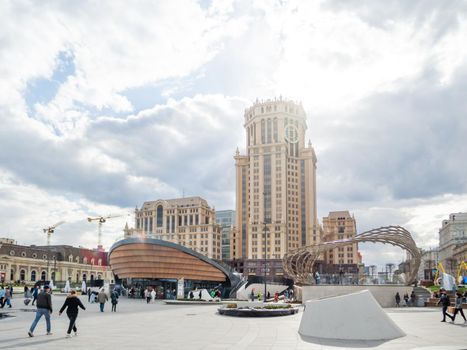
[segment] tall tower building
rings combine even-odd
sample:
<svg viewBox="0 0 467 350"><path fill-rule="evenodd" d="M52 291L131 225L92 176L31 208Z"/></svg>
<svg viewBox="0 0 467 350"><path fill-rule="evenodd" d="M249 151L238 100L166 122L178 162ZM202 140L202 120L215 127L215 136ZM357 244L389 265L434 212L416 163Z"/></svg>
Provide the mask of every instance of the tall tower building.
<svg viewBox="0 0 467 350"><path fill-rule="evenodd" d="M316 203L316 156L311 144L305 145L305 133L307 128L305 112L301 103L280 99L257 102L245 111L244 118L247 155L241 155L238 150L235 155L236 177L236 228L233 232L231 240L231 259L264 259L266 247L266 259L281 259L288 250L320 242Z"/></svg>
<svg viewBox="0 0 467 350"><path fill-rule="evenodd" d="M356 225L356 219L347 211L336 211L328 213L328 216L323 218L323 241L330 241L354 238L357 234ZM346 264L348 265L362 263L358 251L358 243L354 243L347 246L336 248L325 253L325 260L327 264L341 265Z"/></svg>

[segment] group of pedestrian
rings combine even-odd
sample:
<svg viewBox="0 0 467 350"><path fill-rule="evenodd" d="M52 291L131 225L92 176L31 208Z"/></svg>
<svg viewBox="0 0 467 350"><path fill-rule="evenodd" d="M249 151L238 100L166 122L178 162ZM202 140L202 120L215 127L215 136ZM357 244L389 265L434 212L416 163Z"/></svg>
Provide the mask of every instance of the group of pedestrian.
<svg viewBox="0 0 467 350"><path fill-rule="evenodd" d="M460 292L456 292L454 311L452 315L448 314L448 309L451 305L450 297L447 294L445 288L440 290L441 295L437 304L442 304L442 312L443 318L440 322L446 322L446 316L450 318L452 323L454 323L457 314L460 313L464 320L464 324L467 324L467 320L465 316L462 308L462 304L465 297Z"/></svg>
<svg viewBox="0 0 467 350"><path fill-rule="evenodd" d="M406 307L412 306L416 306L416 295L413 290L410 295L406 292L403 297L405 304ZM395 296L396 307L400 307L401 305L401 297L398 291Z"/></svg>
<svg viewBox="0 0 467 350"><path fill-rule="evenodd" d="M46 335L52 335L51 328L51 321L50 317L53 311L52 305L51 290L49 286L45 285L41 291L36 285L31 293L32 297L37 290L37 293L32 303L36 302L37 309L35 318L30 327L28 334L32 338L34 335L34 331L40 319L44 316L46 323ZM75 290L71 290L64 303L59 311L59 317L66 309L66 313L69 320L69 324L66 335L67 338L71 337L72 330L77 337L77 328L76 323L78 316L78 309L87 310L77 295ZM102 287L97 294L97 301L100 307L100 311L104 313L104 305L109 299L105 291ZM118 303L119 295L116 290L113 290L110 297L112 308L112 312L116 312L116 307Z"/></svg>
<svg viewBox="0 0 467 350"><path fill-rule="evenodd" d="M144 290L144 297L146 300L146 301L148 305L151 301L154 302L155 302L156 296L156 292L154 288L148 287Z"/></svg>
<svg viewBox="0 0 467 350"><path fill-rule="evenodd" d="M5 288L4 286L0 286L0 307L3 308L6 304L10 308L12 307L12 303L11 301L13 294L13 287L10 285Z"/></svg>

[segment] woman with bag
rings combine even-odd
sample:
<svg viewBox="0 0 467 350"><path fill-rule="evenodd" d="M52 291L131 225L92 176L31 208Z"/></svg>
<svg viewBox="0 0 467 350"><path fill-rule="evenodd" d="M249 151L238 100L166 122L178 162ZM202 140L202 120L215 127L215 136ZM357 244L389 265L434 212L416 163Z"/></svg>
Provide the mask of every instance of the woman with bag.
<svg viewBox="0 0 467 350"><path fill-rule="evenodd" d="M457 313L460 313L464 320L464 324L467 324L467 320L463 312L462 306L463 298L462 294L459 292L457 292L456 295L455 305L455 309L453 315L453 317L451 323L454 323Z"/></svg>

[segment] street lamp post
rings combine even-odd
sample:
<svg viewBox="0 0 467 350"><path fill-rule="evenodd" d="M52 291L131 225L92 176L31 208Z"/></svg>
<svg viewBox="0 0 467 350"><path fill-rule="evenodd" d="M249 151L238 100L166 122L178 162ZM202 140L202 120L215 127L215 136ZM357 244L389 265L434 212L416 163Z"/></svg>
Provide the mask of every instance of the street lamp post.
<svg viewBox="0 0 467 350"><path fill-rule="evenodd" d="M267 254L267 247L266 249L267 242L266 240L267 224L265 220L264 225L263 235L264 253L264 292L263 301L266 302L267 288Z"/></svg>

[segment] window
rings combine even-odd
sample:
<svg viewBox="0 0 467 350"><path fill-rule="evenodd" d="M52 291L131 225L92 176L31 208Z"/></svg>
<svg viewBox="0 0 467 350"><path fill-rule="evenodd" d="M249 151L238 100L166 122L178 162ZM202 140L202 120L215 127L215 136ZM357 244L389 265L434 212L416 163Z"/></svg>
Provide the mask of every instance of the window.
<svg viewBox="0 0 467 350"><path fill-rule="evenodd" d="M41 280L44 281L46 280L46 271L42 271L41 276Z"/></svg>
<svg viewBox="0 0 467 350"><path fill-rule="evenodd" d="M21 254L22 257L26 257L26 252L23 251Z"/></svg>
<svg viewBox="0 0 467 350"><path fill-rule="evenodd" d="M34 281L32 282L36 281L36 271L34 270L32 271L31 272L31 281Z"/></svg>
<svg viewBox="0 0 467 350"><path fill-rule="evenodd" d="M163 225L163 209L162 205L158 205L160 206L157 206L157 227L162 227Z"/></svg>
<svg viewBox="0 0 467 350"><path fill-rule="evenodd" d="M13 250L10 251L10 256L15 256L15 251Z"/></svg>
<svg viewBox="0 0 467 350"><path fill-rule="evenodd" d="M265 120L263 120L265 119L261 120L261 140L262 144L265 144L266 142L266 131Z"/></svg>
<svg viewBox="0 0 467 350"><path fill-rule="evenodd" d="M37 258L37 254L35 253L33 253L32 256L32 258Z"/></svg>
<svg viewBox="0 0 467 350"><path fill-rule="evenodd" d="M24 269L23 269L21 270L20 271L20 280L23 281L26 279L26 275L24 274L26 274Z"/></svg>

